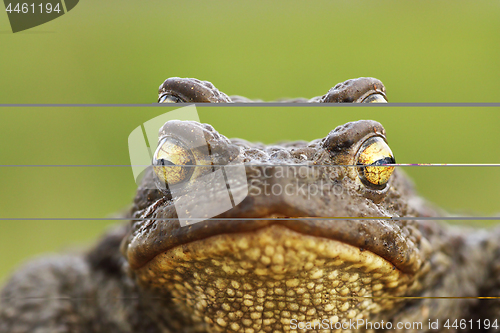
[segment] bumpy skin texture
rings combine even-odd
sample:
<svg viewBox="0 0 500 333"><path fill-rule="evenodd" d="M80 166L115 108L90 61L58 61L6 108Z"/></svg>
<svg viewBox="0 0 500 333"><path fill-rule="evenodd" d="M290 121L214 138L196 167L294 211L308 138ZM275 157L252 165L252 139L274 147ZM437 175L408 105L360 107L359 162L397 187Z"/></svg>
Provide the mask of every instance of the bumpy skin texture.
<svg viewBox="0 0 500 333"><path fill-rule="evenodd" d="M339 322L362 319L372 322L422 322L422 329L392 329L397 332L431 331L427 322L439 320L440 331L453 332L442 327L446 319L496 319L500 312L497 301L464 298L479 296L500 296L498 233L455 227L429 220L391 220L390 217L429 217L443 215L416 194L411 183L401 170L396 169L385 186L374 188L362 182L355 164L363 143L374 137L385 139L385 129L376 121L358 121L339 126L322 139L266 146L237 139L228 140L210 125L184 121L169 121L160 131L159 142L168 137L187 144L191 132L201 132L211 154L209 156L196 147L190 150L202 166L200 175L193 173L184 185L188 189L205 182L202 172L217 171L216 165L243 164L250 186L227 180L235 198L245 187L250 189L248 196L234 208L212 219L181 227L176 217L174 188L157 190L158 180L150 167L139 187L129 216L133 222L110 231L93 249L81 255L56 256L31 262L17 272L3 288L0 303L0 332L168 332L172 333L245 332L299 332L290 328L290 318L305 322L326 319ZM230 97L220 92L210 83L192 79L170 78L160 87L159 100L182 102L250 102L242 97ZM322 97L312 98L309 102L361 102L378 93L385 101L385 89L379 80L362 77L337 85ZM201 186L191 200L195 207L212 204L218 192L215 186ZM285 195L266 195L266 189L274 185L297 190ZM300 332L329 332L334 330L308 329ZM294 172L305 167L305 174ZM343 332L366 331L362 328ZM459 299L437 299L451 296Z"/></svg>

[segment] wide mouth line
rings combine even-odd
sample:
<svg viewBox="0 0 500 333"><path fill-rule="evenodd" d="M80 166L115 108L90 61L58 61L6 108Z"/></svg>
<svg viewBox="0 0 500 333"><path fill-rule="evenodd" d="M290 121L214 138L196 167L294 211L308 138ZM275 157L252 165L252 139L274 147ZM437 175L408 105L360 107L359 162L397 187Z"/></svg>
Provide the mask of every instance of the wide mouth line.
<svg viewBox="0 0 500 333"><path fill-rule="evenodd" d="M408 262L401 262L400 256L393 253L388 252L376 245L366 243L366 239L360 242L360 238L348 232L337 233L326 230L324 226L311 227L311 220L319 219L316 217L296 217L276 216L278 214L265 217L253 218L242 218L240 219L246 221L256 221L256 225L250 224L245 229L246 222L240 222L241 229L238 225L230 226L221 230L221 223L233 221L237 222L240 218L235 218L214 219L214 224L211 226L206 220L201 223L195 223L189 224L185 227L181 227L176 231L186 230L186 233L178 234L169 245L163 244L162 249L156 252L154 256L145 255L147 258L143 258L142 262L137 262L135 269L142 267L161 253L196 242L203 242L215 236L240 234L243 237L277 225L298 233L304 236L311 236L339 242L347 245L356 247L361 251L367 251L375 255L388 261L396 269L402 272L411 274L415 273L416 267L412 264L408 265ZM330 219L339 221L353 219L350 217L344 218L319 218L323 221ZM371 218L356 218L356 220L382 220L379 218L369 217ZM371 239L380 239L381 235L377 233L370 236ZM398 233L394 233L394 238L400 238L405 244L406 242ZM304 221L304 227L299 226L300 221ZM383 221L391 218L384 217ZM288 221L293 224L285 223ZM176 221L179 219L170 219ZM388 231L391 232L392 228Z"/></svg>

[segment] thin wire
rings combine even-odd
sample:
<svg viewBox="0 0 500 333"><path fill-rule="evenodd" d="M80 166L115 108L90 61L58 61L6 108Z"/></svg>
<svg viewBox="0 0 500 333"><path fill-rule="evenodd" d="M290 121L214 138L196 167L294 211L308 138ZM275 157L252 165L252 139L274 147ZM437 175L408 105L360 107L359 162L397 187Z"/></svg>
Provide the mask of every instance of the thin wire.
<svg viewBox="0 0 500 333"><path fill-rule="evenodd" d="M240 218L236 217L232 218L229 217L225 218L179 218L135 218L131 217L99 218L0 218L0 221L88 221L168 221L182 221L186 220L191 221L266 221L270 220L277 221L285 221L296 220L300 221L305 220L384 220L402 221L413 220L432 220L430 221L441 220L445 221L454 220L500 220L500 216L495 216L481 217L477 216L473 217L456 216L438 217L393 217L381 216L379 217L276 217L254 218Z"/></svg>
<svg viewBox="0 0 500 333"><path fill-rule="evenodd" d="M187 106L204 107L285 107L364 107L372 108L385 107L500 107L500 103L314 103L302 102L298 103L282 102L251 102L243 103L239 102L237 103L155 103L127 104L0 104L0 107L65 107L69 108L82 107L92 108L97 107L149 107L172 108L178 108Z"/></svg>
<svg viewBox="0 0 500 333"><path fill-rule="evenodd" d="M340 300L349 299L409 299L441 299L445 300L450 299L490 299L494 300L496 299L500 299L500 296L432 296L367 296L337 296L330 299L342 299ZM0 299L5 300L16 300L20 299L43 300L94 300L93 298L77 297L0 297ZM183 300L188 298L182 298L174 297L170 298L154 296L149 297L106 297L106 299L123 300L151 299L166 300ZM215 298L206 297L207 300L215 300Z"/></svg>
<svg viewBox="0 0 500 333"><path fill-rule="evenodd" d="M349 165L307 164L292 164L294 165L286 164L228 164L224 165L182 165L160 166L158 167L183 167L187 168L192 167L239 167L243 166L248 167L290 167L288 168L297 167L365 167L368 165ZM41 167L39 168L48 167L69 167L67 168L76 167L147 167L152 166L151 164L145 165L132 165L128 164L112 165L103 165L95 164L97 165L75 164L39 164L35 165L17 164L5 165L0 165L0 167L10 168L13 167ZM500 164L487 163L483 164L460 164L426 163L420 164L392 164L376 165L382 167L500 167Z"/></svg>

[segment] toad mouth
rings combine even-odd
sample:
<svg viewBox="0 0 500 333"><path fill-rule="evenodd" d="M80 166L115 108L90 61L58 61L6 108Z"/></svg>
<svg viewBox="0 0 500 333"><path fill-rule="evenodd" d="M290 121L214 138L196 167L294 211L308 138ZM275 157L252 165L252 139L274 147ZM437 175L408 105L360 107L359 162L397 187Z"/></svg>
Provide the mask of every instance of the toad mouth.
<svg viewBox="0 0 500 333"><path fill-rule="evenodd" d="M406 235L394 221L370 217L366 219L356 218L331 218L308 216L288 216L273 213L259 216L241 217L221 216L189 225L181 228L176 218L169 219L153 218L146 222L136 222L136 227L128 237L129 242L124 252L132 269L136 270L142 267L159 255L176 249L189 247L191 243L211 242L214 237L226 237L226 240L238 238L244 239L275 226L294 233L298 236L324 241L333 241L355 248L361 252L370 252L391 264L392 268L396 268L405 274L415 274L421 266L422 261L419 253L410 237Z"/></svg>
<svg viewBox="0 0 500 333"><path fill-rule="evenodd" d="M392 308L413 285L413 276L396 269L393 264L376 254L336 240L299 233L279 224L274 224L250 232L226 233L182 244L158 254L134 273L139 284L157 295L168 293L170 301L167 306L178 309L179 313L193 313L194 320L223 328L227 325L261 325L260 319L264 318L278 329L280 325L289 325L287 313L303 316L306 321L329 317L332 322L355 318L363 318L370 312L375 313Z"/></svg>

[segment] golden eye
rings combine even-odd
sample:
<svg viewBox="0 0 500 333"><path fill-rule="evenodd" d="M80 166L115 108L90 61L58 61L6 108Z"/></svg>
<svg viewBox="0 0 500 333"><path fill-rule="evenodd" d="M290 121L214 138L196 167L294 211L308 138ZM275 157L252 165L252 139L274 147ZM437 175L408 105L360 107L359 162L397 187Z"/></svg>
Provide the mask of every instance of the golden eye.
<svg viewBox="0 0 500 333"><path fill-rule="evenodd" d="M194 171L194 166L197 164L193 153L182 144L179 140L169 137L162 140L154 154L153 159L153 168L155 173L159 180L168 185L172 185L189 180Z"/></svg>
<svg viewBox="0 0 500 333"><path fill-rule="evenodd" d="M158 103L184 103L185 101L180 98L179 97L167 94L165 94L159 98Z"/></svg>
<svg viewBox="0 0 500 333"><path fill-rule="evenodd" d="M357 155L357 164L364 167L357 167L360 178L364 185L377 189L383 189L386 185L394 170L394 166L383 166L387 164L395 164L395 160L389 147L382 137L375 136L370 138L363 143Z"/></svg>
<svg viewBox="0 0 500 333"><path fill-rule="evenodd" d="M370 95L363 100L362 103L387 103L387 101L385 97L381 94L377 93Z"/></svg>

